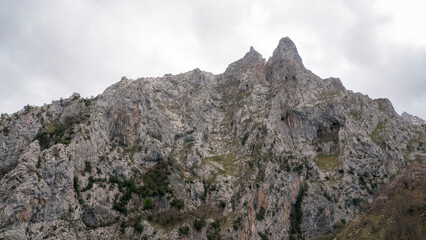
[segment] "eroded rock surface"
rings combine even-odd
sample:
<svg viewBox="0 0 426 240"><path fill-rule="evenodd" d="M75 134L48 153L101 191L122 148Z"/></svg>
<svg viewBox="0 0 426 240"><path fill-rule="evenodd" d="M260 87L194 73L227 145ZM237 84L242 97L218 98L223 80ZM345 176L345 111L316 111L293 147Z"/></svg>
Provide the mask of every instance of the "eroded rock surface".
<svg viewBox="0 0 426 240"><path fill-rule="evenodd" d="M339 222L352 220L361 213L364 205L372 200L382 184L409 164L426 161L425 124L409 124L397 114L388 99L371 99L365 95L346 90L338 78L321 79L305 68L294 44L289 38L283 38L268 62L252 48L243 58L231 64L223 74L215 75L198 69L177 75L167 75L158 78L122 79L93 99L82 99L78 94L42 107L28 107L10 116L2 115L0 128L0 238L11 239L120 239L268 239L311 238L330 231Z"/></svg>

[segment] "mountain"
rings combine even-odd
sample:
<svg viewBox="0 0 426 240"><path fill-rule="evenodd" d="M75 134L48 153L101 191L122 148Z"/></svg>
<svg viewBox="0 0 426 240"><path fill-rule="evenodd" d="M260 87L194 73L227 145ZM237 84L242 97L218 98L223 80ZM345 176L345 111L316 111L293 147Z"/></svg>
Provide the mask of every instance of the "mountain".
<svg viewBox="0 0 426 240"><path fill-rule="evenodd" d="M426 158L425 125L412 125L397 114L388 99L371 99L365 95L346 90L338 78L322 79L306 69L294 43L288 38L283 38L267 62L253 47L243 58L229 65L224 73L216 75L196 69L182 74L132 80L124 77L95 98L84 99L77 94L41 107L28 106L13 115L2 114L0 125L0 238L9 239L267 239L307 239L316 238L328 233L343 222L349 222L360 217L384 185L411 165L424 163Z"/></svg>

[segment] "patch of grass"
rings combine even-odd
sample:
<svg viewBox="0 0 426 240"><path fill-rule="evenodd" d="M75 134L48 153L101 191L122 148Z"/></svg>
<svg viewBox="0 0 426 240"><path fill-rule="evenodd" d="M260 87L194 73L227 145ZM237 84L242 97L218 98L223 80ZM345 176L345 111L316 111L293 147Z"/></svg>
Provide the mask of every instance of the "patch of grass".
<svg viewBox="0 0 426 240"><path fill-rule="evenodd" d="M383 141L384 140L383 137L380 136L380 134L386 126L387 122L387 120L383 121L379 121L376 127L371 134L370 137L373 142L381 146L384 144Z"/></svg>
<svg viewBox="0 0 426 240"><path fill-rule="evenodd" d="M318 154L318 156L315 162L316 162L319 168L322 172L332 171L334 170L341 165L341 164L338 159L339 153L337 153L335 154L328 155L324 154Z"/></svg>
<svg viewBox="0 0 426 240"><path fill-rule="evenodd" d="M153 216L153 221L158 224L162 227L172 227L183 222L187 216L185 213L180 212L175 208L171 208L168 210L166 210Z"/></svg>
<svg viewBox="0 0 426 240"><path fill-rule="evenodd" d="M407 145L407 152L405 156L407 157L409 155L414 151L414 146L419 143L422 139L422 138L420 135L418 138L414 138L409 141Z"/></svg>
<svg viewBox="0 0 426 240"><path fill-rule="evenodd" d="M124 153L127 154L132 155L134 152L134 148L124 148Z"/></svg>
<svg viewBox="0 0 426 240"><path fill-rule="evenodd" d="M153 208L153 204L151 198L148 197L144 199L143 204L143 209L146 210L151 209Z"/></svg>
<svg viewBox="0 0 426 240"><path fill-rule="evenodd" d="M236 158L235 155L229 154L225 155L221 155L205 158L202 161L203 164L209 164L213 166L215 165L211 164L212 161L222 165L223 169L218 169L220 174L228 175L232 176L233 174L234 176L235 170L234 162Z"/></svg>
<svg viewBox="0 0 426 240"><path fill-rule="evenodd" d="M362 112L357 111L355 110L351 110L349 113L349 114L354 120L361 121L362 119Z"/></svg>
<svg viewBox="0 0 426 240"><path fill-rule="evenodd" d="M53 156L58 157L60 156L60 149L56 148L53 148L52 152Z"/></svg>

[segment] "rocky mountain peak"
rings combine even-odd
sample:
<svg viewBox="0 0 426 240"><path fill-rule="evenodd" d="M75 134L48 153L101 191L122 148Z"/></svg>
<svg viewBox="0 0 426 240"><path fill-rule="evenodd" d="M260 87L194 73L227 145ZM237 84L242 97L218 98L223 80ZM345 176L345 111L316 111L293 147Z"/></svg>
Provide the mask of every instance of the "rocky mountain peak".
<svg viewBox="0 0 426 240"><path fill-rule="evenodd" d="M280 40L278 45L273 54L272 59L276 61L277 60L285 60L290 62L294 62L296 64L303 66L302 60L298 53L297 48L293 41L288 37L285 37Z"/></svg>
<svg viewBox="0 0 426 240"><path fill-rule="evenodd" d="M226 70L225 73L229 73L246 69L256 68L260 66L263 67L264 63L265 65L265 60L260 53L255 50L253 46L251 46L249 52L246 53L243 58L240 59L230 64Z"/></svg>
<svg viewBox="0 0 426 240"><path fill-rule="evenodd" d="M267 63L268 74L267 79L270 81L283 79L287 78L294 78L305 70L302 60L298 53L296 46L292 40L287 37L283 37L279 42L278 46L274 51L272 57L270 57Z"/></svg>

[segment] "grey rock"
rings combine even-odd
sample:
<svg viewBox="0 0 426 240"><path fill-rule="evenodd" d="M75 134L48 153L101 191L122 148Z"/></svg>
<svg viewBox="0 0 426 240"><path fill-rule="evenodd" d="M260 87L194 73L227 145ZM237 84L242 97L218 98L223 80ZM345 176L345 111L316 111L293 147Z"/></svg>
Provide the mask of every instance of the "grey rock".
<svg viewBox="0 0 426 240"><path fill-rule="evenodd" d="M85 209L82 215L82 219L85 224L89 227L95 228L98 227L103 227L111 224L115 222L115 214L111 211L110 210L100 206L96 206L89 208Z"/></svg>
<svg viewBox="0 0 426 240"><path fill-rule="evenodd" d="M402 118L408 122L416 125L426 124L426 121L417 116L413 116L413 115L406 113L408 112L403 112L401 115Z"/></svg>
<svg viewBox="0 0 426 240"><path fill-rule="evenodd" d="M388 99L372 99L365 95L346 90L338 78L322 79L306 69L293 42L288 38L282 38L268 62L253 47L243 58L230 64L224 73L216 75L196 69L182 74L132 80L124 77L95 98L83 99L77 94L41 107L30 107L2 119L0 125L0 238L13 239L42 239L87 238L98 239L141 238L146 233L153 239L180 238L179 228L185 225L191 227L186 238L205 239L209 233L236 239L261 239L260 234L269 234L269 239L288 239L296 211L303 215L299 233L306 238L312 238L329 231L342 219L349 221L363 212L361 205L372 200L382 185L408 165L426 160L425 125L413 125L397 114ZM193 221L204 217L210 224L216 219L223 221L219 231L208 224L199 231L193 228Z"/></svg>

